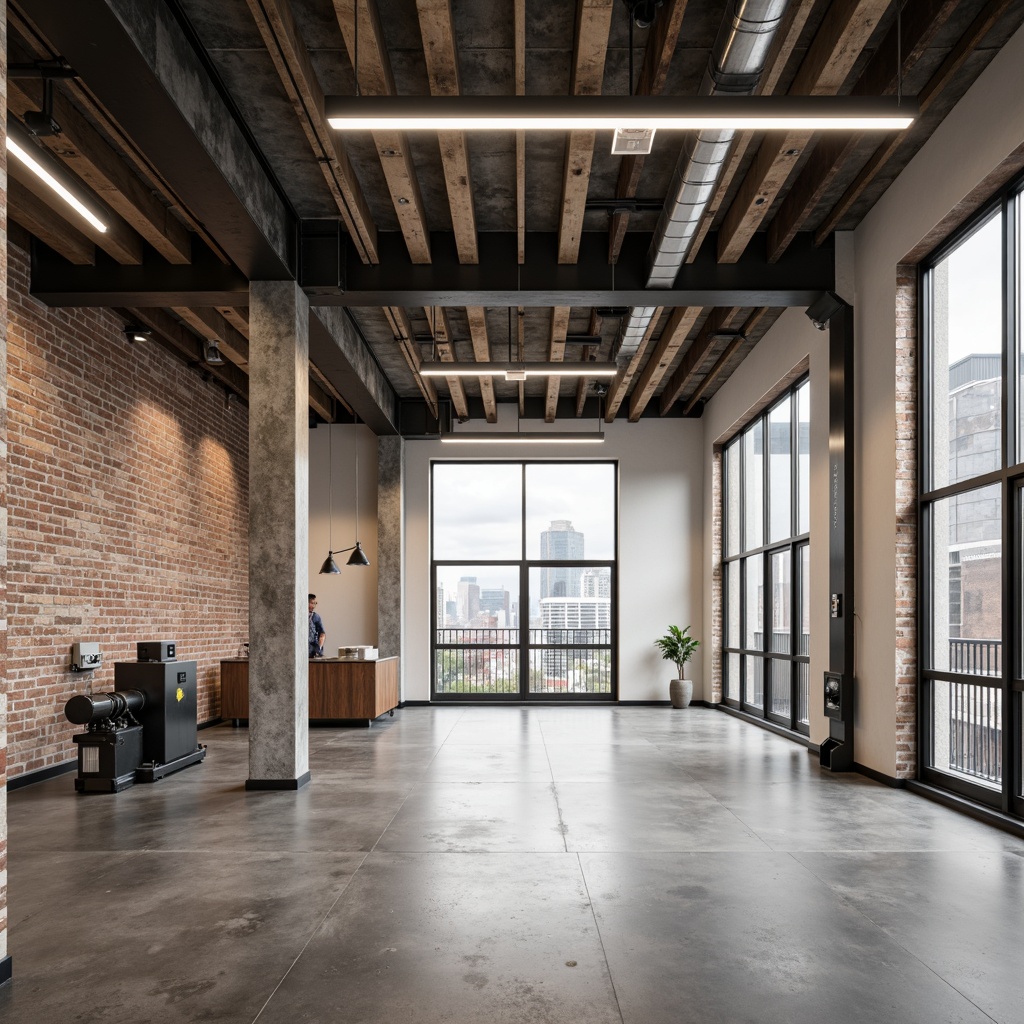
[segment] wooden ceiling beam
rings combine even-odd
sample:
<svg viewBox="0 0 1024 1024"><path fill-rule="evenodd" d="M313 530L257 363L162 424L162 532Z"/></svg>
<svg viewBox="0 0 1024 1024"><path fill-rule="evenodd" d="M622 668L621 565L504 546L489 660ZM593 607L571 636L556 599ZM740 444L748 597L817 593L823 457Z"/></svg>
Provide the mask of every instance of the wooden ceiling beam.
<svg viewBox="0 0 1024 1024"><path fill-rule="evenodd" d="M333 398L326 390L321 387L318 380L311 374L308 384L308 398L309 406L322 418L328 422L336 422L336 411Z"/></svg>
<svg viewBox="0 0 1024 1024"><path fill-rule="evenodd" d="M669 0L667 8L659 11L649 34L640 75L634 91L635 95L658 95L662 91L677 44L687 0ZM622 158L616 190L616 199L635 198L646 157L629 155ZM629 220L629 213L614 213L611 218L609 233L609 263L617 262Z"/></svg>
<svg viewBox="0 0 1024 1024"><path fill-rule="evenodd" d="M466 315L475 359L479 362L490 361L490 350L487 332L485 307L480 306L466 307ZM486 419L490 423L495 423L497 419L496 402L492 377L486 374L478 378Z"/></svg>
<svg viewBox="0 0 1024 1024"><path fill-rule="evenodd" d="M198 334L205 339L216 341L225 356L237 365L244 368L248 367L249 341L213 307L172 307L173 312L180 317Z"/></svg>
<svg viewBox="0 0 1024 1024"><path fill-rule="evenodd" d="M470 264L479 263L476 223L466 133L459 131L437 132L459 262ZM416 0L431 95L458 96L461 90L450 0Z"/></svg>
<svg viewBox="0 0 1024 1024"><path fill-rule="evenodd" d="M75 80L67 80L61 84L78 110L84 112L87 121L97 125L100 135L111 140L112 148L134 167L143 182L159 195L187 229L199 235L223 263L227 264L229 260L217 242L202 223L198 222L159 171L139 149L134 142L94 99L88 91ZM18 38L17 56L9 56L9 61L55 60L58 56L40 38L35 27L10 3L7 8L9 45L16 34Z"/></svg>
<svg viewBox="0 0 1024 1024"><path fill-rule="evenodd" d="M456 361L447 308L439 306L424 308L439 359L444 362L452 362ZM445 377L448 385L453 407L460 422L465 422L470 418L467 398L462 378L457 376Z"/></svg>
<svg viewBox="0 0 1024 1024"><path fill-rule="evenodd" d="M889 95L895 93L901 75L907 75L924 54L938 31L948 20L957 7L957 0L923 0L906 8L900 25L894 23L875 52L852 90L853 95L868 96ZM771 263L777 261L832 185L859 144L860 135L851 133L828 135L820 141L768 227L768 258Z"/></svg>
<svg viewBox="0 0 1024 1024"><path fill-rule="evenodd" d="M395 131L377 131L372 134L396 215L412 262L416 264L431 263L429 232L421 193L406 133ZM376 0L334 0L335 11L349 57L353 65L359 93L365 95L396 95L395 83ZM358 53L356 48L355 26L356 3L359 11Z"/></svg>
<svg viewBox="0 0 1024 1024"><path fill-rule="evenodd" d="M137 175L59 89L54 89L53 117L62 128L60 135L40 137L39 142L172 264L183 265L191 262L191 236L185 226ZM42 89L33 88L37 83L27 80L11 79L8 84L8 109L20 118L41 106Z"/></svg>
<svg viewBox="0 0 1024 1024"><path fill-rule="evenodd" d="M145 325L153 330L159 341L187 363L220 382L247 401L248 397L248 376L244 371L229 361L219 365L206 364L204 358L204 342L184 324L177 320L164 310L147 307L115 309L115 313L121 316L129 323Z"/></svg>
<svg viewBox="0 0 1024 1024"><path fill-rule="evenodd" d="M45 203L11 174L8 178L8 213L10 218L74 265L96 265L96 247L92 240L68 224L52 207Z"/></svg>
<svg viewBox="0 0 1024 1024"><path fill-rule="evenodd" d="M569 131L566 142L559 226L558 261L563 264L573 264L577 262L589 185L596 132L587 130ZM610 28L613 0L577 0L577 10L572 79L570 91L572 95L601 95Z"/></svg>
<svg viewBox="0 0 1024 1024"><path fill-rule="evenodd" d="M918 95L919 116L923 116L950 82L954 76L1011 4L1013 0L990 0L980 12ZM899 133L892 133L875 151L839 200L815 231L815 240L820 245L833 232L901 145L902 139Z"/></svg>
<svg viewBox="0 0 1024 1024"><path fill-rule="evenodd" d="M565 341L568 330L571 307L565 306L552 307L551 327L550 331L548 357L549 362L564 362ZM558 399L562 377L548 376L547 383L545 405L545 422L552 423L556 419Z"/></svg>
<svg viewBox="0 0 1024 1024"><path fill-rule="evenodd" d="M221 306L215 308L225 319L229 323L241 334L248 339L249 335L248 307L239 307Z"/></svg>
<svg viewBox="0 0 1024 1024"><path fill-rule="evenodd" d="M701 307L677 307L673 311L654 350L631 393L628 420L632 422L637 422L646 408L698 318L701 312Z"/></svg>
<svg viewBox="0 0 1024 1024"><path fill-rule="evenodd" d="M789 4L766 61L766 69L752 91L753 95L773 95L799 42L805 25L814 5L805 2ZM694 261L723 204L735 178L757 136L755 132L745 131L736 134L725 169L719 180L712 199L702 218L687 259L688 264Z"/></svg>
<svg viewBox="0 0 1024 1024"><path fill-rule="evenodd" d="M300 35L289 0L246 0L300 124L309 142L344 222L362 260L369 263L378 263L376 228L352 166L336 132L327 124L324 112L324 97L307 49Z"/></svg>
<svg viewBox="0 0 1024 1024"><path fill-rule="evenodd" d="M605 412L605 422L612 423L627 395L634 379L642 364L644 356L663 313L665 307L657 307L636 350L625 368L621 369L609 386Z"/></svg>
<svg viewBox="0 0 1024 1024"><path fill-rule="evenodd" d="M741 257L754 233L758 230L806 149L813 144L814 133L792 131L766 134L719 231L717 259L723 263L735 263ZM837 0L829 8L790 89L791 95L834 95L840 90L882 16L889 7L889 0Z"/></svg>
<svg viewBox="0 0 1024 1024"><path fill-rule="evenodd" d="M432 414L436 418L439 412L437 391L432 378L425 378L420 373L422 358L407 311L402 307L384 307L384 314L419 389Z"/></svg>
<svg viewBox="0 0 1024 1024"><path fill-rule="evenodd" d="M90 240L119 264L137 266L142 265L143 251L142 238L116 214L103 212L102 216L107 226L107 231L100 231L73 210L71 206L35 174L16 159L7 159L9 177L17 181L28 191L34 194L41 203L51 208L58 217L72 224L73 229Z"/></svg>
<svg viewBox="0 0 1024 1024"><path fill-rule="evenodd" d="M600 330L602 319L592 309L587 333L594 336L594 345L583 345L580 357L583 362L588 361L591 355L597 351L601 344ZM578 419L582 416L590 384L592 378L580 377L577 383L576 396L576 405L575 414Z"/></svg>
<svg viewBox="0 0 1024 1024"><path fill-rule="evenodd" d="M738 330L735 338L730 341L708 373L700 380L684 406L684 415L689 415L707 390L721 374L730 360L769 314L779 312L768 307L759 307L754 310ZM661 415L665 415L676 399L666 401L664 397L669 392L665 391L660 410ZM728 318L723 325L726 329L731 327L731 322Z"/></svg>
<svg viewBox="0 0 1024 1024"><path fill-rule="evenodd" d="M735 309L726 307L711 310L705 322L685 354L682 360L663 390L659 400L659 415L665 415L681 394L687 383L705 358L712 347L719 332L724 329L729 318L735 314Z"/></svg>
<svg viewBox="0 0 1024 1024"><path fill-rule="evenodd" d="M332 413L332 422L336 422L338 406L344 408L350 415L355 416L354 411L325 373L311 360L309 364L311 382L315 381L319 388L323 390L333 400L334 406Z"/></svg>

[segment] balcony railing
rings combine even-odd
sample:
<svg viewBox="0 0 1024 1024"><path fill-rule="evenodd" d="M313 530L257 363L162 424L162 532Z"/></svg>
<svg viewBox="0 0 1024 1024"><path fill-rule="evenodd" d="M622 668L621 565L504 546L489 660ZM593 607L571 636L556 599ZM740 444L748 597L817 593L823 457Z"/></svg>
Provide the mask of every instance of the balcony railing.
<svg viewBox="0 0 1024 1024"><path fill-rule="evenodd" d="M995 688L951 681L948 685L949 730L949 770L986 782L1000 784L1002 775L1001 720L1001 692Z"/></svg>
<svg viewBox="0 0 1024 1024"><path fill-rule="evenodd" d="M1002 673L1001 654L1002 641L993 639L967 639L957 638L949 640L949 671L978 675L998 676Z"/></svg>
<svg viewBox="0 0 1024 1024"><path fill-rule="evenodd" d="M520 642L520 628L511 628L462 626L441 628L436 631L436 646L464 646L517 647ZM583 646L611 647L613 631L609 628L583 628L547 627L528 630L528 643L532 646L546 646L557 645L578 647Z"/></svg>

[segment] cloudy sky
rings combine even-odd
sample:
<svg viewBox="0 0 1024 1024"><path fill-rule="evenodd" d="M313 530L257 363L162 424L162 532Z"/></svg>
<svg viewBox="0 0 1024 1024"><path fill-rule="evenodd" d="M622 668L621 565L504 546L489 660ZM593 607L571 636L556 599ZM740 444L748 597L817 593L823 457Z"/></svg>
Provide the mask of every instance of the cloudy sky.
<svg viewBox="0 0 1024 1024"><path fill-rule="evenodd" d="M1001 220L997 215L949 256L949 365L971 354L1000 353L1002 324L1001 317Z"/></svg>
<svg viewBox="0 0 1024 1024"><path fill-rule="evenodd" d="M522 465L514 463L437 463L433 472L434 557L440 559L517 559L522 558ZM569 519L575 529L584 534L584 558L611 558L614 554L615 468L612 463L534 463L526 466L527 516L526 526L527 558L540 558L540 535L554 520Z"/></svg>

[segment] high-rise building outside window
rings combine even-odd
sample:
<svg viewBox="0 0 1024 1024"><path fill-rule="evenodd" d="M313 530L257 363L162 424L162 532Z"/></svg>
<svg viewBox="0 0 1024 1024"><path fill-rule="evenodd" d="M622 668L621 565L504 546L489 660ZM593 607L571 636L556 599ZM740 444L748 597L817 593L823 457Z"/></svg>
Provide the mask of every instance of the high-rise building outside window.
<svg viewBox="0 0 1024 1024"><path fill-rule="evenodd" d="M491 462L435 462L432 467L433 691L433 700L483 700L608 699L615 696L617 499L615 462Z"/></svg>

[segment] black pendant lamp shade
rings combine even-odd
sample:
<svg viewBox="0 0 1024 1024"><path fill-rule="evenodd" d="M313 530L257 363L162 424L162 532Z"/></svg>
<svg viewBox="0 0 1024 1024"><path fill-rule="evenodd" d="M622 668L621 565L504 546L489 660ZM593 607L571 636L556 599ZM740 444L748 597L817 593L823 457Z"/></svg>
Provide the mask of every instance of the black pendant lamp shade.
<svg viewBox="0 0 1024 1024"><path fill-rule="evenodd" d="M328 556L319 570L319 574L340 574L340 569L333 557L333 552L329 552Z"/></svg>
<svg viewBox="0 0 1024 1024"><path fill-rule="evenodd" d="M346 564L350 566L369 566L370 562L357 539L355 545L341 549L330 548L327 557L319 570L319 574L339 574L341 571L333 555L350 551L351 554ZM332 507L333 479L332 425L328 423L329 451L329 544L332 543L333 511ZM358 537L358 446L356 450L355 475L356 507L355 513L356 519L356 533Z"/></svg>
<svg viewBox="0 0 1024 1024"><path fill-rule="evenodd" d="M351 566L370 566L369 559L361 547L361 543L357 541L353 551L346 563ZM336 568L332 571L338 571Z"/></svg>

